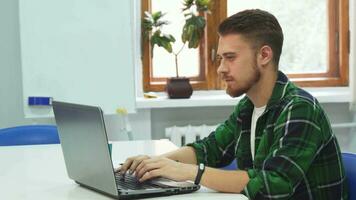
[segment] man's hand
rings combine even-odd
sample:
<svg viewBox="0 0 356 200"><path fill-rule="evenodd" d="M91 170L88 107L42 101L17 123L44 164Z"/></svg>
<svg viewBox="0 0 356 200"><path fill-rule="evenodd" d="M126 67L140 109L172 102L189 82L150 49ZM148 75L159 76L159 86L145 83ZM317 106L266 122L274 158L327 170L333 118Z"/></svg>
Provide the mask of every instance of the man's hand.
<svg viewBox="0 0 356 200"><path fill-rule="evenodd" d="M198 169L196 165L186 164L182 163L163 157L155 157L153 158L145 159L141 161L139 165L137 166L135 171L136 175L140 182L157 177L162 177L177 181L194 180Z"/></svg>
<svg viewBox="0 0 356 200"><path fill-rule="evenodd" d="M128 170L131 175L134 171L136 171L137 166L144 160L150 159L150 157L146 155L137 155L139 156L130 157L126 159L125 163L121 164L123 165L114 171L116 171L122 173L120 174L125 174Z"/></svg>
<svg viewBox="0 0 356 200"><path fill-rule="evenodd" d="M163 157L150 157L146 155L141 155L128 158L122 166L116 170L124 174L128 171L131 175L135 172L136 177L142 182L149 179L157 177L162 177L170 179L177 181L194 180L198 170L196 165L186 164L182 163Z"/></svg>

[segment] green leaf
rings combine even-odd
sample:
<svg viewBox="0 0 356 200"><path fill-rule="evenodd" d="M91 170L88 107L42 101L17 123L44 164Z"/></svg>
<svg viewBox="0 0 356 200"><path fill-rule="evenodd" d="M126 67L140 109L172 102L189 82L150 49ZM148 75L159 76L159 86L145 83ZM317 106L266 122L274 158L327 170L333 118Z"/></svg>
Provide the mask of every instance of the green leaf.
<svg viewBox="0 0 356 200"><path fill-rule="evenodd" d="M191 8L192 5L193 7L194 1L195 0L184 0L183 6L184 5L183 11L187 10Z"/></svg>
<svg viewBox="0 0 356 200"><path fill-rule="evenodd" d="M166 25L170 23L167 21L162 20L162 18L165 14L164 15L161 11L153 12L155 13L150 13L146 11L144 14L143 23L143 27L146 28L150 28L152 31L153 27L158 28L163 25Z"/></svg>
<svg viewBox="0 0 356 200"><path fill-rule="evenodd" d="M209 10L210 2L210 0L196 0L195 3L197 7L197 11L200 12L198 11L202 11L204 12Z"/></svg>
<svg viewBox="0 0 356 200"><path fill-rule="evenodd" d="M167 52L172 53L172 43L176 42L175 41L175 38L171 35L161 35L161 32L156 31L152 36L151 38L151 42L152 50L155 45L156 45L160 47L163 47Z"/></svg>
<svg viewBox="0 0 356 200"><path fill-rule="evenodd" d="M198 12L209 12L209 7L212 0L183 0L183 14L186 20L182 30L181 38L184 44L188 42L188 48L197 48L203 35L206 24L205 18L190 10L195 5ZM144 35L150 37L151 47L153 53L153 48L156 46L164 48L167 52L172 53L172 44L176 41L174 37L169 34L165 34L161 33L162 26L169 24L168 21L163 20L163 16L166 14L159 11L151 13L145 12L144 18L142 22L142 30Z"/></svg>
<svg viewBox="0 0 356 200"><path fill-rule="evenodd" d="M157 22L160 18L162 18L164 14L163 15L161 11L157 11L157 12L152 13L153 22Z"/></svg>
<svg viewBox="0 0 356 200"><path fill-rule="evenodd" d="M202 16L198 16L192 15L190 18L186 19L186 22L184 26L183 25L182 36L182 41L183 43L188 42L188 47L191 48L197 48L201 39L203 36L204 30L206 23L205 18Z"/></svg>
<svg viewBox="0 0 356 200"><path fill-rule="evenodd" d="M159 47L163 47L167 52L172 53L172 43L176 42L175 41L175 39L172 35L166 34L162 34L161 31L161 27L170 23L167 21L162 20L162 18L165 14L160 11L159 11L152 13L146 12L144 13L144 17L142 23L142 29L144 37L149 37L151 45L152 56L153 54L153 50L156 44Z"/></svg>
<svg viewBox="0 0 356 200"><path fill-rule="evenodd" d="M144 19L147 21L153 22L153 19L152 14L146 11L144 13Z"/></svg>
<svg viewBox="0 0 356 200"><path fill-rule="evenodd" d="M173 35L167 34L162 35L169 40L169 41L174 43L176 41Z"/></svg>
<svg viewBox="0 0 356 200"><path fill-rule="evenodd" d="M202 33L200 32L198 31L200 30L197 30L193 32L191 39L188 44L188 47L191 48L197 48L199 45Z"/></svg>
<svg viewBox="0 0 356 200"><path fill-rule="evenodd" d="M198 27L198 28L203 29L205 28L206 22L205 18L202 16L198 16L194 17L193 23Z"/></svg>

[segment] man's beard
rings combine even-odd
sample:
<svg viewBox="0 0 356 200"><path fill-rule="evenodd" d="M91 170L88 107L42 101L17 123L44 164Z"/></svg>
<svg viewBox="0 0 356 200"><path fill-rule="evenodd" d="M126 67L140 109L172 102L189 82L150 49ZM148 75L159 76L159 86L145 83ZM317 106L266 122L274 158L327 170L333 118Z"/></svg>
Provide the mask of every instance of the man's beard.
<svg viewBox="0 0 356 200"><path fill-rule="evenodd" d="M260 80L260 76L261 76L260 72L257 67L257 63L255 61L253 69L253 73L252 77L248 80L246 82L244 85L238 85L238 88L234 89L230 87L227 85L226 89L226 93L230 95L232 97L237 97L241 96L241 95L246 93L252 86Z"/></svg>

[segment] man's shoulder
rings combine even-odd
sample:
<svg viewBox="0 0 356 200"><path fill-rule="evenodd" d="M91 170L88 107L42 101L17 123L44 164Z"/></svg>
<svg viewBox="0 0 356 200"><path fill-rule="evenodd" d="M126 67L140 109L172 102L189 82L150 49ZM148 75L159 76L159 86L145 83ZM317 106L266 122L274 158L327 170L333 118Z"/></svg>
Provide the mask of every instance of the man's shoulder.
<svg viewBox="0 0 356 200"><path fill-rule="evenodd" d="M308 107L311 106L316 109L320 109L321 108L319 103L317 99L311 94L305 90L296 86L294 86L289 90L287 91L285 96L281 99L280 103L286 106L297 105L304 105Z"/></svg>
<svg viewBox="0 0 356 200"><path fill-rule="evenodd" d="M274 111L280 115L284 113L286 113L292 110L293 113L298 113L303 116L321 116L326 114L318 101L315 97L305 90L296 86L292 86L292 87L286 90L286 94L277 102L273 108Z"/></svg>

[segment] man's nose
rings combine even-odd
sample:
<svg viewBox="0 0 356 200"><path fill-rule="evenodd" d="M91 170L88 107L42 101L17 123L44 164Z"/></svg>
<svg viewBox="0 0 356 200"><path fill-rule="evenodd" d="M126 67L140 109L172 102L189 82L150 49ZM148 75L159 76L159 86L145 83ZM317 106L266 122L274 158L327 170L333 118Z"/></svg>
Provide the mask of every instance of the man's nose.
<svg viewBox="0 0 356 200"><path fill-rule="evenodd" d="M220 74L228 72L227 71L227 69L225 65L221 62L218 68L217 69L217 73Z"/></svg>

